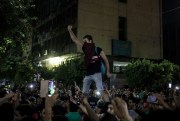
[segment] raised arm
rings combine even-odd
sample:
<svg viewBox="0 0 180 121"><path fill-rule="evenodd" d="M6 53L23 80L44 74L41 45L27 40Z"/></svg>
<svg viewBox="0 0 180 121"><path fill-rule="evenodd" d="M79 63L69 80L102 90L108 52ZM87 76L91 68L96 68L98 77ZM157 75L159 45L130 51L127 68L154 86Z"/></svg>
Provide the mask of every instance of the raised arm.
<svg viewBox="0 0 180 121"><path fill-rule="evenodd" d="M112 102L115 114L117 115L120 120L125 121L133 121L132 117L129 115L127 104L124 100L118 97L117 97L113 99Z"/></svg>
<svg viewBox="0 0 180 121"><path fill-rule="evenodd" d="M9 93L11 94L8 94L5 96L1 98L0 99L0 105L1 105L6 102L8 102L8 100L14 96L14 93Z"/></svg>
<svg viewBox="0 0 180 121"><path fill-rule="evenodd" d="M72 30L72 26L71 25L67 25L69 26L67 27L71 38L74 43L81 49L83 44L80 40L79 42L79 40Z"/></svg>
<svg viewBox="0 0 180 121"><path fill-rule="evenodd" d="M102 52L101 50L100 55L103 60L104 60L106 68L107 72L106 70L107 77L110 77L109 64L109 62L103 50Z"/></svg>
<svg viewBox="0 0 180 121"><path fill-rule="evenodd" d="M83 112L87 115L88 115L87 111L85 106L80 103L78 106L82 111ZM70 99L70 101L77 105L77 104L74 98L71 96Z"/></svg>
<svg viewBox="0 0 180 121"><path fill-rule="evenodd" d="M165 102L161 94L157 93L155 95L159 103L165 108L169 110L173 111L173 109L169 104Z"/></svg>
<svg viewBox="0 0 180 121"><path fill-rule="evenodd" d="M58 93L58 89L57 87L54 93L50 98L47 93L47 96L46 94L45 105L45 117L44 121L52 121L52 107L56 101L59 95Z"/></svg>
<svg viewBox="0 0 180 121"><path fill-rule="evenodd" d="M87 97L84 97L82 101L83 101L84 106L86 107L87 113L89 117L91 120L92 121L99 121L99 119L95 112L92 110L87 100Z"/></svg>

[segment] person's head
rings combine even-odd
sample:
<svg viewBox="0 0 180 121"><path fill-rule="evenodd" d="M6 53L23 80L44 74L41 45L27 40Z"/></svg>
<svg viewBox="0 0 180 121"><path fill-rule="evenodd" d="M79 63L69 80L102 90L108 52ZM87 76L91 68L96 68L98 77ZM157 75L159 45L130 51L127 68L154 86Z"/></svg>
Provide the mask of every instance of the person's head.
<svg viewBox="0 0 180 121"><path fill-rule="evenodd" d="M15 120L21 120L23 117L32 116L33 112L32 107L30 105L26 104L21 104L23 105L20 105L16 108L15 113L15 118L14 116Z"/></svg>
<svg viewBox="0 0 180 121"><path fill-rule="evenodd" d="M83 37L83 41L87 43L93 43L93 37L90 35L86 35Z"/></svg>
<svg viewBox="0 0 180 121"><path fill-rule="evenodd" d="M115 117L116 116L109 113L105 113L105 115L103 117L100 121L117 121L119 120Z"/></svg>
<svg viewBox="0 0 180 121"><path fill-rule="evenodd" d="M97 103L97 107L96 105L95 111L97 114L102 113L103 108L105 104L103 101L98 101Z"/></svg>
<svg viewBox="0 0 180 121"><path fill-rule="evenodd" d="M77 105L70 101L69 104L69 108L70 112L77 112L79 108Z"/></svg>
<svg viewBox="0 0 180 121"><path fill-rule="evenodd" d="M129 99L127 103L128 104L128 108L131 109L135 109L135 104L132 99Z"/></svg>
<svg viewBox="0 0 180 121"><path fill-rule="evenodd" d="M109 113L113 114L114 112L113 107L111 103L112 102L104 102L102 101L101 103L101 101L97 103L96 110L95 109L96 113L101 113L99 114L105 113Z"/></svg>
<svg viewBox="0 0 180 121"><path fill-rule="evenodd" d="M13 104L11 103L5 103L1 105L0 108L0 121L12 121L14 117L14 115Z"/></svg>
<svg viewBox="0 0 180 121"><path fill-rule="evenodd" d="M113 115L115 115L113 105L110 103L109 102L107 112Z"/></svg>
<svg viewBox="0 0 180 121"><path fill-rule="evenodd" d="M66 114L66 110L63 106L59 105L54 105L52 108L53 114L54 116L58 115L62 115L62 116Z"/></svg>

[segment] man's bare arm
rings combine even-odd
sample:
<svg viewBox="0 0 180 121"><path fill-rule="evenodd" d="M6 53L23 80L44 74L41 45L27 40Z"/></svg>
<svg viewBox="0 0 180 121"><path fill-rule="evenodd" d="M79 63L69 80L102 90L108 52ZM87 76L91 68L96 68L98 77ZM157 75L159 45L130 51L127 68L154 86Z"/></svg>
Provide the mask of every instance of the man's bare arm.
<svg viewBox="0 0 180 121"><path fill-rule="evenodd" d="M117 97L115 98L111 101L114 109L114 112L120 120L125 121L133 121L132 117L129 115L127 104L122 98Z"/></svg>
<svg viewBox="0 0 180 121"><path fill-rule="evenodd" d="M72 26L70 25L68 25L68 30L71 38L74 43L80 48L82 48L83 43L80 41L79 40L72 30Z"/></svg>
<svg viewBox="0 0 180 121"><path fill-rule="evenodd" d="M157 93L155 95L159 103L160 104L165 108L169 110L173 111L173 109L169 104L165 102L161 94Z"/></svg>
<svg viewBox="0 0 180 121"><path fill-rule="evenodd" d="M1 98L0 99L0 105L1 105L6 102L8 102L8 100L14 96L14 93L9 93L11 94L8 94L5 96Z"/></svg>

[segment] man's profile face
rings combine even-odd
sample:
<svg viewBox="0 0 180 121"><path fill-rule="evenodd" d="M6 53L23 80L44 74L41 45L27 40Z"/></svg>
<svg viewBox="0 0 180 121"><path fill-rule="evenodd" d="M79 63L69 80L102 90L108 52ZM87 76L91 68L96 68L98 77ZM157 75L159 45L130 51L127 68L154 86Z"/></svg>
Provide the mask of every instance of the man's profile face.
<svg viewBox="0 0 180 121"><path fill-rule="evenodd" d="M84 37L83 42L90 43L92 43L92 40L87 39L89 38L85 38Z"/></svg>

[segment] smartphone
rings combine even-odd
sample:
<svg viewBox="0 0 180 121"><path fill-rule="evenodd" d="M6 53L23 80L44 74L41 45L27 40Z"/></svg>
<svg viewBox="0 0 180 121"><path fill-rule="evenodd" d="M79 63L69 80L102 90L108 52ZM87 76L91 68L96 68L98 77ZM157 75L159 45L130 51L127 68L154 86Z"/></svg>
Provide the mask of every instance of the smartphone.
<svg viewBox="0 0 180 121"><path fill-rule="evenodd" d="M50 80L48 83L48 96L52 96L54 94L56 85L55 86L55 81L54 80Z"/></svg>

